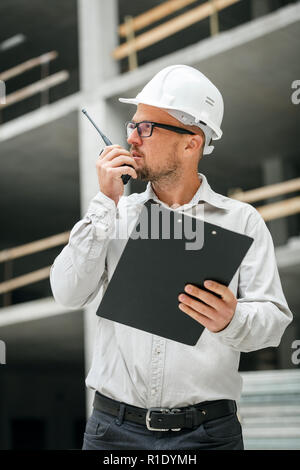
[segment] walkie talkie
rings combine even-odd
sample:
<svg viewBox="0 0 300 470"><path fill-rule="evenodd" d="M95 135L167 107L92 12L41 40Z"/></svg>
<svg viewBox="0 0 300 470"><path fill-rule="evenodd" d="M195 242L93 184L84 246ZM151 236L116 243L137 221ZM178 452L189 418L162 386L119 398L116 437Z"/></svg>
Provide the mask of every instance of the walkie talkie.
<svg viewBox="0 0 300 470"><path fill-rule="evenodd" d="M101 131L89 115L85 109L82 109L83 114L87 115L86 116L92 124L96 129L102 138L106 146L111 145L112 145L112 143ZM121 175L122 180L124 185L127 184L131 177L131 175ZM130 166L132 165L128 165L124 164L121 166Z"/></svg>

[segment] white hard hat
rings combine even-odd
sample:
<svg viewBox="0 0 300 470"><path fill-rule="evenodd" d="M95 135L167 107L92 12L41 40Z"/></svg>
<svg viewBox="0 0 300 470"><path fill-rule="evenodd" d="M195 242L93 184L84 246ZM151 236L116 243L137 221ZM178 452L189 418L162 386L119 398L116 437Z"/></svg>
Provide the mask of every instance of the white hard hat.
<svg viewBox="0 0 300 470"><path fill-rule="evenodd" d="M219 91L208 78L195 68L185 65L172 65L163 69L152 78L135 98L119 98L119 101L137 105L141 103L156 107L163 109L182 123L186 125L195 125L201 128L205 135L205 140L204 155L208 155L213 151L214 147L209 145L211 140L216 140L221 138L222 134L221 125L224 109L223 97Z"/></svg>

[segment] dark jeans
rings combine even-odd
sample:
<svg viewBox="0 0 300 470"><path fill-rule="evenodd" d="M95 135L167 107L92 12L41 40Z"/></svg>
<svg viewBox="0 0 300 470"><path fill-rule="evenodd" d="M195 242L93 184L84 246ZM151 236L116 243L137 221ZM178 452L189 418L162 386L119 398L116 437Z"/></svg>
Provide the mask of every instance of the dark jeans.
<svg viewBox="0 0 300 470"><path fill-rule="evenodd" d="M224 417L208 421L193 429L183 429L180 431L151 431L142 425L127 421L120 422L117 417L95 409L94 408L92 414L88 420L86 426L82 450L190 450L194 449L205 450L223 449L230 450L244 450L241 425L235 413Z"/></svg>

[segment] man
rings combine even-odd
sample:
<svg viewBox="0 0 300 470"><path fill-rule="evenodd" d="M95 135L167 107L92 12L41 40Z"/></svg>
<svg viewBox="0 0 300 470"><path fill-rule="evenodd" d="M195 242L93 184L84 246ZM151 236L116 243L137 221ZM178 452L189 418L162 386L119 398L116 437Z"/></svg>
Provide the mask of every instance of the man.
<svg viewBox="0 0 300 470"><path fill-rule="evenodd" d="M206 327L195 346L188 346L98 317L93 362L86 381L87 386L95 391L94 409L85 429L83 449L243 449L242 431L236 412L236 401L240 398L242 382L238 372L240 353L278 345L282 335L292 317L282 290L277 268L271 236L261 216L252 206L215 193L210 187L205 176L197 172L199 159L212 152L211 140L220 138L222 134L220 127L223 115L223 101L220 92L202 73L188 66L178 65L164 68L150 81L136 98L122 101L137 105L136 113L126 127L130 152L118 145L107 146L97 160L96 166L100 190L91 202L86 215L73 227L68 244L54 261L50 277L54 298L63 305L75 308L83 307L92 301L111 278L126 242L112 236L115 227L128 217L129 221L137 221L141 205L150 199L173 209L190 213L204 208L205 221L254 237L254 241L228 288L213 281L207 292L189 284L178 298L178 308ZM125 174L149 182L145 193L123 196L124 187L120 177Z"/></svg>

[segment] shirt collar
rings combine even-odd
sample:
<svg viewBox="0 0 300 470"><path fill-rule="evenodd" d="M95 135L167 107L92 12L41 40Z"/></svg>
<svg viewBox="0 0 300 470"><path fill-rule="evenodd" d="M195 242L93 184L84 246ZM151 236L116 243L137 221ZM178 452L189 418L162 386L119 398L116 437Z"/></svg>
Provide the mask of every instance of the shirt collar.
<svg viewBox="0 0 300 470"><path fill-rule="evenodd" d="M218 208L227 210L229 209L228 204L225 197L213 191L210 186L204 174L198 173L198 177L202 182L200 186L195 194L189 203L187 203L180 207L182 209L189 208L196 205L200 202L203 201L209 204ZM159 200L152 187L151 182L148 182L146 189L141 195L143 203L151 199L157 202L161 203L163 202Z"/></svg>

